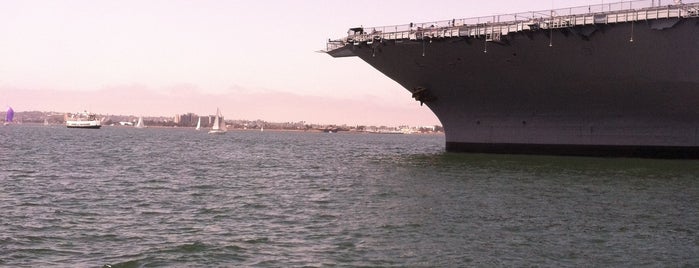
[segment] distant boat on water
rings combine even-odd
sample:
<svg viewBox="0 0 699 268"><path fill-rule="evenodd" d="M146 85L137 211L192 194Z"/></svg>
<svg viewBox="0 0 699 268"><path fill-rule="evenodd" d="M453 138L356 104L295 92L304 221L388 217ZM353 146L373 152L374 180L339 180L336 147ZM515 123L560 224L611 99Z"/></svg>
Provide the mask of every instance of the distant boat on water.
<svg viewBox="0 0 699 268"><path fill-rule="evenodd" d="M81 113L72 114L71 116L66 115L66 124L67 128L82 128L97 129L101 128L101 122L97 119L95 114L89 113L85 111Z"/></svg>
<svg viewBox="0 0 699 268"><path fill-rule="evenodd" d="M197 124L195 129L198 130L202 129L201 128L201 115L198 119Z"/></svg>
<svg viewBox="0 0 699 268"><path fill-rule="evenodd" d="M143 117L141 116L140 116L136 125L135 124L135 128L144 128L146 127L143 121Z"/></svg>
<svg viewBox="0 0 699 268"><path fill-rule="evenodd" d="M223 134L227 132L227 127L226 129L225 121L219 109L217 107L217 112L214 121L213 125L211 129L208 133L211 134Z"/></svg>
<svg viewBox="0 0 699 268"><path fill-rule="evenodd" d="M13 122L14 114L14 110L10 107L9 107L6 114L4 125L8 125Z"/></svg>

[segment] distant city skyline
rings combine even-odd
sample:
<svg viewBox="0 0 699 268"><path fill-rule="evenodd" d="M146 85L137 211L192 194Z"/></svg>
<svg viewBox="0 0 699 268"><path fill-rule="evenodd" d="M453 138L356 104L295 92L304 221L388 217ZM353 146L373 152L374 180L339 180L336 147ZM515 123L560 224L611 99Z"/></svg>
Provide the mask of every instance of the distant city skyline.
<svg viewBox="0 0 699 268"><path fill-rule="evenodd" d="M442 125L429 109L414 101L406 90L358 58L336 59L315 51L323 49L328 38L341 38L348 28L361 25L372 26L403 24L575 6L600 4L600 1L458 1L454 0L431 2L403 0L371 1L367 0L347 1L190 1L99 1L77 0L73 1L3 0L0 14L0 107L12 106L16 111L42 110L77 111L85 109L101 114L128 114L156 116L187 112L202 114L213 113L218 106L227 118L258 119L269 121L300 121L376 125Z"/></svg>
<svg viewBox="0 0 699 268"><path fill-rule="evenodd" d="M18 91L13 94L19 98L50 103L46 108L26 107L11 105L15 111L80 112L84 110L100 114L128 115L149 117L172 116L177 114L192 113L203 115L214 115L218 106L227 119L236 120L261 120L273 122L291 122L304 121L321 124L376 125L441 125L438 120L430 121L434 115L425 106L421 107L419 103L411 101L402 106L390 103L388 99L377 99L367 95L362 99L343 99L320 96L306 96L285 92L269 92L234 94L202 94L198 92L177 92L165 93L136 88L136 89L118 91L118 95L112 95L113 91L79 92L72 94L58 94L29 90ZM412 118L415 109L424 109L428 112L421 115L423 117ZM373 120L375 112L387 116L388 120ZM89 103L87 105L73 107L70 102ZM135 109L124 109L123 102L128 102ZM304 105L312 105L311 109Z"/></svg>
<svg viewBox="0 0 699 268"><path fill-rule="evenodd" d="M224 118L229 129L250 130L258 130L321 131L330 132L343 131L397 134L398 131L402 134L427 133L443 133L443 127L439 125L377 125L330 123L323 124L305 121L306 120L278 122L262 120L236 119ZM177 114L172 116L142 116L118 114L90 114L95 116L105 126L122 126L133 127L142 120L145 127L194 127L210 128L216 115L203 115L192 113ZM18 113L18 120L11 122L0 120L4 125L21 124L65 125L68 118L73 118L77 114L84 114L84 111L74 113L57 111L24 111ZM0 111L0 116L4 116L6 112Z"/></svg>

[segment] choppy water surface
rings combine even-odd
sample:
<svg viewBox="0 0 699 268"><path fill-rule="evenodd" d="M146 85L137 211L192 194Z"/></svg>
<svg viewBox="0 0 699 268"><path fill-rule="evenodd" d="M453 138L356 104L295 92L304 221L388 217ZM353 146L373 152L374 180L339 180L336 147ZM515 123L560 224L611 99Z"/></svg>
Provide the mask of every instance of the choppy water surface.
<svg viewBox="0 0 699 268"><path fill-rule="evenodd" d="M698 266L699 258L699 161L456 154L445 153L441 135L387 135L233 131L219 137L188 129L138 129L117 127L89 130L23 125L0 127L0 266L141 267L170 266L259 266L263 267L318 266L407 266L412 267L511 266Z"/></svg>

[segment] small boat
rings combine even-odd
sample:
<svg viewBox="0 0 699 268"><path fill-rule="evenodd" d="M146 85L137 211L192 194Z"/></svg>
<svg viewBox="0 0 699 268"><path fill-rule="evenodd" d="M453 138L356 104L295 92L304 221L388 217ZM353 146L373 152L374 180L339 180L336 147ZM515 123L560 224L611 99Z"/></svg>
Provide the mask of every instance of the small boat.
<svg viewBox="0 0 699 268"><path fill-rule="evenodd" d="M198 119L197 124L195 129L198 130L202 129L201 128L201 115Z"/></svg>
<svg viewBox="0 0 699 268"><path fill-rule="evenodd" d="M140 116L136 125L135 124L135 128L144 128L146 127L143 121L143 120L142 116Z"/></svg>
<svg viewBox="0 0 699 268"><path fill-rule="evenodd" d="M97 129L101 128L101 122L97 119L95 114L89 113L85 111L81 113L72 114L71 116L66 115L66 124L67 128L82 128Z"/></svg>
<svg viewBox="0 0 699 268"><path fill-rule="evenodd" d="M212 134L223 134L227 132L227 127L226 129L225 121L222 116L219 109L217 107L217 112L211 130L207 133Z"/></svg>
<svg viewBox="0 0 699 268"><path fill-rule="evenodd" d="M6 113L6 115L4 125L6 126L12 123L13 121L14 114L14 110L10 107L9 107Z"/></svg>

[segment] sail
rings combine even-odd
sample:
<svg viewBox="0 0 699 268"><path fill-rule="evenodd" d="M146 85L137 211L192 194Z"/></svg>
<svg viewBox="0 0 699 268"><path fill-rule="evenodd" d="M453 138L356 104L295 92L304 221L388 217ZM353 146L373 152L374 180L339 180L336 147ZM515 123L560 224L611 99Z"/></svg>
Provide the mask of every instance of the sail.
<svg viewBox="0 0 699 268"><path fill-rule="evenodd" d="M196 130L200 130L201 126L201 117L199 117L197 122L196 129Z"/></svg>
<svg viewBox="0 0 699 268"><path fill-rule="evenodd" d="M220 109L217 108L217 110L215 118L210 131L208 132L211 134L221 134L226 133L227 129L226 130L225 120L224 120L222 115L221 114Z"/></svg>
<svg viewBox="0 0 699 268"><path fill-rule="evenodd" d="M223 117L221 117L220 125L219 128L224 131L227 131L227 126L226 128L225 119L224 121Z"/></svg>
<svg viewBox="0 0 699 268"><path fill-rule="evenodd" d="M229 129L226 129L226 120L223 119L223 115L218 114L220 115L219 116L217 116L221 118L221 122L220 120L219 123L218 129L225 131Z"/></svg>
<svg viewBox="0 0 699 268"><path fill-rule="evenodd" d="M217 115L214 120L214 122L212 126L212 130L219 130L219 119L218 115Z"/></svg>
<svg viewBox="0 0 699 268"><path fill-rule="evenodd" d="M136 126L138 128L143 128L145 127L142 116L140 116Z"/></svg>
<svg viewBox="0 0 699 268"><path fill-rule="evenodd" d="M14 110L10 107L9 108L7 111L5 121L6 122L8 123L13 121L14 114Z"/></svg>

